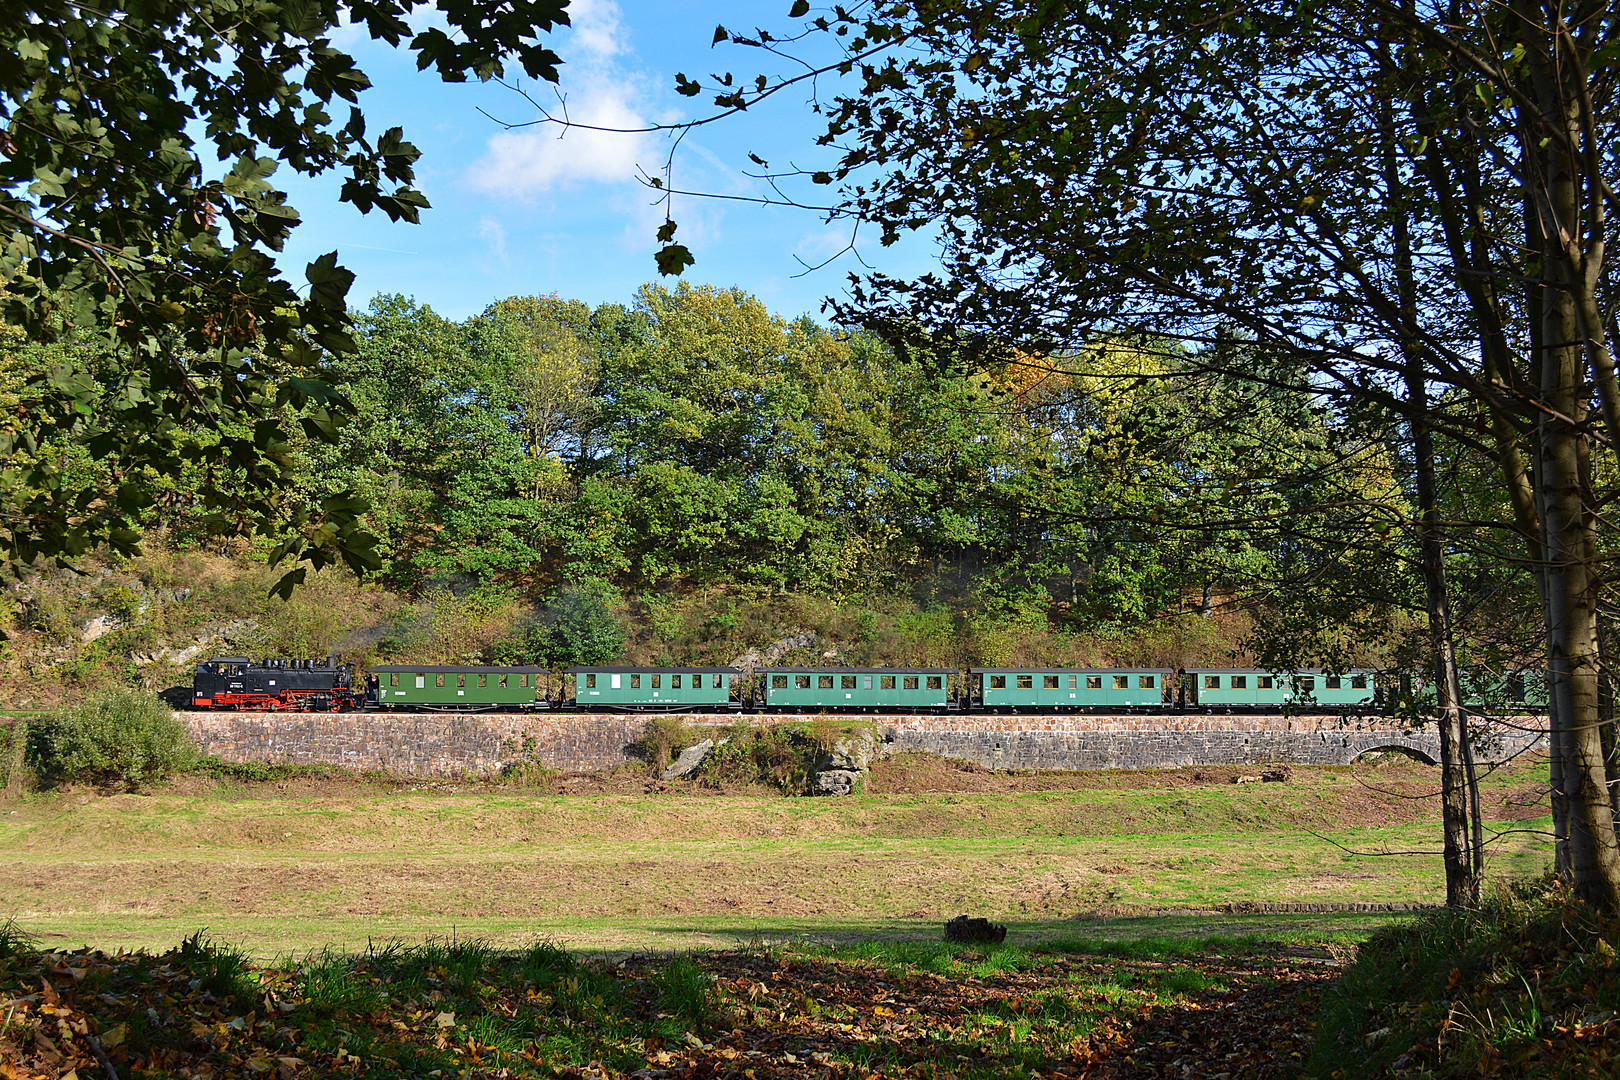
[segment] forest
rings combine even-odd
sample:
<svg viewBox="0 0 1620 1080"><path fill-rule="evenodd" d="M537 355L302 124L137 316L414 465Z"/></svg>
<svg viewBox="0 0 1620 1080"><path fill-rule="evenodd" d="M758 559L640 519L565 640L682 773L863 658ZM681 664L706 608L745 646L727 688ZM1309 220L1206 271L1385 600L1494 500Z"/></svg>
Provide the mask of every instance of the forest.
<svg viewBox="0 0 1620 1080"><path fill-rule="evenodd" d="M681 283L594 308L554 296L510 296L457 323L404 296L378 296L355 319L355 350L335 360L332 375L352 407L323 439L293 429L273 499L281 516L312 511L339 492L358 495L378 562L367 593L327 580L319 625L288 618L280 599L201 602L125 617L85 664L82 625L114 607L73 581L12 585L12 680L97 679L204 621L249 607L256 615L234 647L385 662L725 662L780 639L816 634L800 648L857 663L1216 663L1259 658L1276 664L1410 666L1421 653L1422 586L1413 546L1410 435L1399 418L1300 389L1298 372L1277 371L1271 383L1219 374L1198 347L1140 337L1043 357L913 326L847 330L772 313L745 291ZM135 477L151 498L138 517L147 553L113 563L135 584L145 569L192 554L240 564L222 580L259 580L269 544L207 505L199 489L247 483L239 470L198 467ZM1466 661L1502 671L1531 663L1533 630L1507 613L1529 610L1527 575L1492 557L1487 539L1454 555ZM1445 463L1457 521L1500 514L1484 461L1448 443ZM63 357L97 371L94 344L37 346L13 337L4 354L5 394ZM133 478L80 442L40 448L72 462L76 482L105 492ZM1236 336L1216 345L1225 367L1266 365L1262 350Z"/></svg>

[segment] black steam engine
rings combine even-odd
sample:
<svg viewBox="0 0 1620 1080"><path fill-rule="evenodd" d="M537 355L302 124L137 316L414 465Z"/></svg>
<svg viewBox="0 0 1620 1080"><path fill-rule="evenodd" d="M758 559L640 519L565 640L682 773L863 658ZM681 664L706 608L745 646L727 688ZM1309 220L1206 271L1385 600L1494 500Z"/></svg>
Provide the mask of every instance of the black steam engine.
<svg viewBox="0 0 1620 1080"><path fill-rule="evenodd" d="M365 687L354 687L354 664L335 662L333 657L323 659L269 658L256 664L247 657L217 657L197 667L191 704L196 709L275 711L342 711L365 706Z"/></svg>

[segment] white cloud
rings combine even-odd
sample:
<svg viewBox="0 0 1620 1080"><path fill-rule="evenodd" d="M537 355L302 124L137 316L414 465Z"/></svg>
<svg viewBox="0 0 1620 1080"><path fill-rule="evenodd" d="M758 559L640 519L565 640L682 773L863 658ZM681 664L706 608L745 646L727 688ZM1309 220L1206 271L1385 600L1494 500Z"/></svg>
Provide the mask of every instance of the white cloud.
<svg viewBox="0 0 1620 1080"><path fill-rule="evenodd" d="M567 10L572 24L558 48L570 63L563 69L564 83L560 89L531 88L551 118L564 123L541 123L532 127L490 135L485 152L466 172L468 185L487 194L529 201L555 189L581 183L634 185L638 167L657 157L647 133L624 130L646 127L648 122L637 101L646 97L646 75L640 71L627 44L618 4L613 0L572 0Z"/></svg>
<svg viewBox="0 0 1620 1080"><path fill-rule="evenodd" d="M568 8L572 29L572 40L566 52L581 54L585 60L602 60L618 54L625 49L620 39L620 11L614 0L572 0Z"/></svg>
<svg viewBox="0 0 1620 1080"><path fill-rule="evenodd" d="M507 238L505 228L499 220L487 216L480 219L478 227L478 236L489 244L489 254L504 266L510 266L507 248Z"/></svg>
<svg viewBox="0 0 1620 1080"><path fill-rule="evenodd" d="M648 157L645 135L621 130L646 126L620 89L598 82L582 95L568 98L567 117L576 128L547 123L523 130L498 133L488 139L486 153L469 169L468 180L475 189L491 194L529 199L559 186L581 181L615 183L634 180L637 164Z"/></svg>

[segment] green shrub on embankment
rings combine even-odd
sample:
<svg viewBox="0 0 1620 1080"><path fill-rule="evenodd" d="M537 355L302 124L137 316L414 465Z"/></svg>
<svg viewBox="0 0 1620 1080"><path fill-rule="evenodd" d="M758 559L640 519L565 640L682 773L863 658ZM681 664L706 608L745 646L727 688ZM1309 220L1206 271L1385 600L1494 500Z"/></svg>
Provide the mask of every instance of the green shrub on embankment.
<svg viewBox="0 0 1620 1080"><path fill-rule="evenodd" d="M1620 917L1592 909L1554 879L1546 878L1504 886L1476 911L1446 911L1379 931L1359 950L1358 957L1324 999L1310 1076L1346 1078L1395 1076L1545 1078L1609 1075L1620 1055L1620 970L1614 945L1620 936Z"/></svg>
<svg viewBox="0 0 1620 1080"><path fill-rule="evenodd" d="M199 754L185 727L175 718L171 709L156 695L133 689L113 688L97 692L79 704L53 712L27 725L27 764L45 787L69 783L138 787L148 785L195 766Z"/></svg>

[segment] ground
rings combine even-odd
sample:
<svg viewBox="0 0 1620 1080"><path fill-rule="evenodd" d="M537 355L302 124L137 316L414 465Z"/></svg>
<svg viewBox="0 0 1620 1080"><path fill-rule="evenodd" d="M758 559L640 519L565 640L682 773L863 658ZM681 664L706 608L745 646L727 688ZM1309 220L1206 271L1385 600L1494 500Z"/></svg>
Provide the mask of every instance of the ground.
<svg viewBox="0 0 1620 1080"><path fill-rule="evenodd" d="M200 928L261 958L281 956L324 945L353 950L387 937L413 941L454 932L516 947L543 937L579 950L688 950L796 940L836 944L937 939L942 921L964 912L1007 922L1019 943L1164 934L1260 933L1286 941L1355 940L1391 915L1330 909L1346 904L1433 904L1443 900L1434 770L1414 765L1296 768L1285 783L1232 784L1229 770L1007 775L912 756L882 763L860 794L837 799L786 798L764 793L716 793L624 772L602 777L543 777L536 788L328 777L263 784L191 779L149 793L60 792L0 804L0 913L54 946L169 948ZM1500 769L1485 779L1486 816L1504 835L1492 845L1492 873L1523 877L1547 865L1544 764ZM1318 912L1245 916L1230 908L1276 902L1326 906Z"/></svg>

